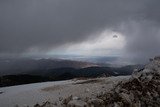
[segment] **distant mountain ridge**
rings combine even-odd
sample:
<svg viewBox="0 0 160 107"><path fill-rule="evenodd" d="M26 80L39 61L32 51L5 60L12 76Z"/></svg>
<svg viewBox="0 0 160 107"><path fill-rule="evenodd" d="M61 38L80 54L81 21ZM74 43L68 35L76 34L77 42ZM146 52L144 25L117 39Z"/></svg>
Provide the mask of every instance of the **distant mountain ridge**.
<svg viewBox="0 0 160 107"><path fill-rule="evenodd" d="M77 61L68 60L52 59L35 59L25 58L21 58L19 59L0 59L0 73L1 77L3 75L9 75L23 73L27 73L33 71L38 70L42 71L43 70L59 68L65 67L78 68L82 68L94 66L97 66L97 64L87 62Z"/></svg>
<svg viewBox="0 0 160 107"><path fill-rule="evenodd" d="M21 73L21 74L14 75L10 75L2 76L0 78L0 87L5 86L15 85L24 84L40 82L51 81L55 81L66 80L76 78L94 78L104 76L112 76L127 75L131 75L135 68L142 69L140 68L144 66L139 65L136 65L132 66L127 66L118 68L110 67L96 67L78 68L65 67L61 68L50 69L42 70L38 70L30 72L28 72L25 74Z"/></svg>

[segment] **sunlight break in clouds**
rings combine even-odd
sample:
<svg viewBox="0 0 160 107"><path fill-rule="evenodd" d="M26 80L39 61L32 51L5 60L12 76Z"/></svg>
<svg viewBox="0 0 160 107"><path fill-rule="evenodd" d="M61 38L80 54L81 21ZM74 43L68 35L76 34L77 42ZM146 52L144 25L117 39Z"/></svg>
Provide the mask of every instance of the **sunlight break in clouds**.
<svg viewBox="0 0 160 107"><path fill-rule="evenodd" d="M88 56L117 56L121 56L123 49L125 45L125 37L121 34L120 33L107 30L106 30L102 32L101 33L96 35L95 38L91 38L94 36L90 36L90 38L85 41L81 42L82 43L71 44L73 43L68 44L63 47L56 49L57 50L53 50L48 54L53 54L58 53L56 54L63 52L63 54L79 55ZM115 37L116 34L116 39Z"/></svg>

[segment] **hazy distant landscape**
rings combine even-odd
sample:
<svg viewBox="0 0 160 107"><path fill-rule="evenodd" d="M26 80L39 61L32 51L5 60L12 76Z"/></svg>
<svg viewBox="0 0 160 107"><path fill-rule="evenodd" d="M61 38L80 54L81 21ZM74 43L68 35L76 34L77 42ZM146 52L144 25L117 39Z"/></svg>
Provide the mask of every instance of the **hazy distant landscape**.
<svg viewBox="0 0 160 107"><path fill-rule="evenodd" d="M1 75L0 80L0 84L1 88L3 86L17 85L31 83L39 82L52 81L64 80L76 78L91 78L107 76L106 77L112 76L127 75L131 75L135 68L136 69L141 69L145 66L141 65L129 65L118 67L114 67L108 64L98 63L94 63L78 61L69 60L47 59L28 59L23 58L19 59L1 59L0 63L1 69L0 68Z"/></svg>

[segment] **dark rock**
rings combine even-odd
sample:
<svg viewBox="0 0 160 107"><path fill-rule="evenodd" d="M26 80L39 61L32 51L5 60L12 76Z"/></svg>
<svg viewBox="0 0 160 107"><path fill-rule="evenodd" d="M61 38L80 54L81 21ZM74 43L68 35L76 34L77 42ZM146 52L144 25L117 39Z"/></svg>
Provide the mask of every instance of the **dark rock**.
<svg viewBox="0 0 160 107"><path fill-rule="evenodd" d="M89 107L104 107L104 101L100 99L91 99L87 102Z"/></svg>
<svg viewBox="0 0 160 107"><path fill-rule="evenodd" d="M65 105L67 105L72 99L73 98L72 95L64 99L62 103Z"/></svg>

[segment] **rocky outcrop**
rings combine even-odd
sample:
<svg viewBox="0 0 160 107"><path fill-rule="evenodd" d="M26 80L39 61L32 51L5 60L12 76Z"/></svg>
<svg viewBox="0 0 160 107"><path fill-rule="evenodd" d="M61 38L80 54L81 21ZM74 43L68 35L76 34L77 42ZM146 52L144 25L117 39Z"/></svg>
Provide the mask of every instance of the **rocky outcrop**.
<svg viewBox="0 0 160 107"><path fill-rule="evenodd" d="M147 64L143 70L134 72L129 80L130 81L124 81L115 86L115 88L111 90L111 91L104 94L98 96L98 98L102 99L105 103L105 106L114 107L160 107L160 57L155 57L148 65Z"/></svg>
<svg viewBox="0 0 160 107"><path fill-rule="evenodd" d="M87 107L87 103L85 101L79 100L71 100L67 105L67 107Z"/></svg>
<svg viewBox="0 0 160 107"><path fill-rule="evenodd" d="M96 98L97 99L90 98L86 98L85 100L78 97L74 97L70 96L71 97L67 97L67 98L63 100L63 106L66 107L105 107L104 102L103 100Z"/></svg>

